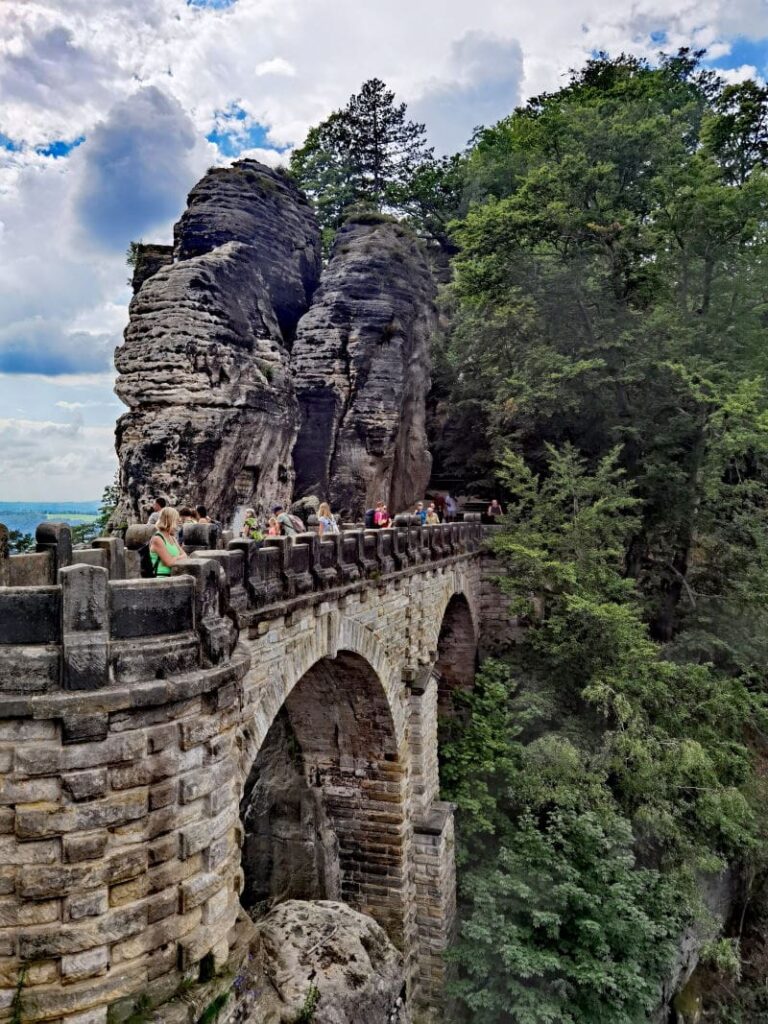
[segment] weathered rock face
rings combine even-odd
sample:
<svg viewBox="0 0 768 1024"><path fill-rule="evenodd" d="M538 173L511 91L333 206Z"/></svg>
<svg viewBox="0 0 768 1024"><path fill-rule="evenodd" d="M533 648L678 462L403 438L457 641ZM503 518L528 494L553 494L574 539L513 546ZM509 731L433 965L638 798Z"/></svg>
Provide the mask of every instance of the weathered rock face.
<svg viewBox="0 0 768 1024"><path fill-rule="evenodd" d="M286 342L292 342L298 320L308 307L320 276L321 254L317 223L307 200L288 177L253 160L243 160L227 168L214 168L205 175L188 195L188 207L174 228L175 259L184 260L209 252L225 242L235 240L253 247L254 257L261 269L275 314Z"/></svg>
<svg viewBox="0 0 768 1024"><path fill-rule="evenodd" d="M137 293L144 281L155 274L163 267L169 265L173 262L173 245L168 245L137 243L136 248L135 260L131 282L133 294Z"/></svg>
<svg viewBox="0 0 768 1024"><path fill-rule="evenodd" d="M266 990L267 997L277 996L258 1003L259 1020L265 1024L291 1024L299 1019L310 1019L316 1024L403 1024L409 1019L402 999L405 983L402 957L376 922L343 904L329 901L305 902L292 900L281 904L258 924L259 960L270 983ZM314 1013L304 1018L299 1016L316 999Z"/></svg>
<svg viewBox="0 0 768 1024"><path fill-rule="evenodd" d="M336 511L355 518L378 500L385 500L391 509L400 510L422 496L429 478L431 462L425 430L425 400L429 385L429 342L436 325L434 279L417 241L406 229L392 223L350 223L341 230L310 310L300 321L293 350L295 385L301 415L299 435L294 453L297 494L327 497Z"/></svg>
<svg viewBox="0 0 768 1024"><path fill-rule="evenodd" d="M131 409L118 421L117 440L122 498L116 521L144 519L146 498L162 493L173 502L203 503L223 522L231 522L238 508L249 505L264 509L274 500L288 501L293 481L291 455L298 419L282 325L289 331L307 305L319 271L319 232L305 201L284 179L251 160L235 166L209 173L192 193L194 215L184 216L177 226L175 260L163 266L167 253L161 252L156 271L143 278L132 302L124 345L116 351L117 394Z"/></svg>
<svg viewBox="0 0 768 1024"><path fill-rule="evenodd" d="M258 917L274 902L289 899L337 899L340 894L340 885L337 840L323 808L321 788L308 786L301 761L300 748L286 710L282 709L272 725L247 780L240 810L244 831L242 858L245 880L241 901L252 916Z"/></svg>

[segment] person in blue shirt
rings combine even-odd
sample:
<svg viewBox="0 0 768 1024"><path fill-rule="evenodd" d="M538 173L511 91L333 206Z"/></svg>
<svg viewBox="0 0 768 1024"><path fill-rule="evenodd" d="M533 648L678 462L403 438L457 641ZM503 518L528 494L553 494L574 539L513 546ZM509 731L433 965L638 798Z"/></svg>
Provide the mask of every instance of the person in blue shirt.
<svg viewBox="0 0 768 1024"><path fill-rule="evenodd" d="M422 501L418 501L416 505L414 512L414 514L419 516L421 520L423 526L426 522L427 516L427 512Z"/></svg>

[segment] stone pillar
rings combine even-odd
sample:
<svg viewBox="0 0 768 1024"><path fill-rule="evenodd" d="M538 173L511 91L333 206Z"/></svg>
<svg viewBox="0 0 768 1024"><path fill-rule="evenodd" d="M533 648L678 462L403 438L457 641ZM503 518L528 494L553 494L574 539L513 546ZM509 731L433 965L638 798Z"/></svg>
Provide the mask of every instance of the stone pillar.
<svg viewBox="0 0 768 1024"><path fill-rule="evenodd" d="M70 527L66 524L47 522L39 525L36 530L36 552L41 553L50 553L53 557L53 578L55 581L57 573L60 569L70 566L72 562L72 544Z"/></svg>
<svg viewBox="0 0 768 1024"><path fill-rule="evenodd" d="M195 628L201 639L205 659L208 664L215 665L229 658L237 639L235 627L231 619L224 615L226 600L226 580L220 580L220 569L218 563L212 559L190 558L177 563L171 567L171 577L189 575L195 579Z"/></svg>
<svg viewBox="0 0 768 1024"><path fill-rule="evenodd" d="M439 794L438 741L437 723L438 709L438 681L431 667L422 671L410 685L409 708L409 741L412 770L413 797L417 804L416 811L424 814Z"/></svg>
<svg viewBox="0 0 768 1024"><path fill-rule="evenodd" d="M94 540L92 546L97 549L105 552L110 579L117 580L122 580L126 578L125 565L125 547L124 542L121 538L113 537L103 537Z"/></svg>
<svg viewBox="0 0 768 1024"><path fill-rule="evenodd" d="M7 528L2 524L0 524L0 587L6 587L10 585L9 546L9 533Z"/></svg>
<svg viewBox="0 0 768 1024"><path fill-rule="evenodd" d="M426 1020L443 1020L441 1010L445 1000L444 990L449 974L449 966L443 957L453 938L456 916L456 885L453 812L454 805L436 800L426 815L416 819L414 826L413 845L415 863L418 941L416 989L416 1001L428 1009Z"/></svg>
<svg viewBox="0 0 768 1024"><path fill-rule="evenodd" d="M103 568L80 564L60 569L59 576L62 592L63 686L65 690L97 690L107 685L109 680L108 651L109 640L108 571Z"/></svg>

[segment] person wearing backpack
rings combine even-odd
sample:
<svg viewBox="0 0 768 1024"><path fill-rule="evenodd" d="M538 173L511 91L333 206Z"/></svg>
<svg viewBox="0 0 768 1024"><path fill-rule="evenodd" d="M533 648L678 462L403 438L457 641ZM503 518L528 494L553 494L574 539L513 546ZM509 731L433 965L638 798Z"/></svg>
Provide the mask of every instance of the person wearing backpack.
<svg viewBox="0 0 768 1024"><path fill-rule="evenodd" d="M329 504L324 502L320 504L318 511L318 532L320 535L327 534L339 534L339 528L335 518L332 513Z"/></svg>
<svg viewBox="0 0 768 1024"><path fill-rule="evenodd" d="M151 539L149 546L149 551L155 577L166 577L171 575L171 567L186 557L186 553L177 538L177 534L180 524L180 516L176 509L166 506L161 510L156 525L156 530Z"/></svg>
<svg viewBox="0 0 768 1024"><path fill-rule="evenodd" d="M293 515L285 511L282 505L274 505L273 512L281 529L282 534L288 537L293 537L306 531L303 523L298 516Z"/></svg>

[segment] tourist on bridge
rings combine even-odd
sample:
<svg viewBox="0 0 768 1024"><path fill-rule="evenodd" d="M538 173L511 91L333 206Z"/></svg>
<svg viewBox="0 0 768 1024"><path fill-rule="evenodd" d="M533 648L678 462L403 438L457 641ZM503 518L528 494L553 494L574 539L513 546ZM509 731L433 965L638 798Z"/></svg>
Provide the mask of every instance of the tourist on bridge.
<svg viewBox="0 0 768 1024"><path fill-rule="evenodd" d="M445 508L446 520L449 522L455 522L459 511L457 500L448 492L445 497Z"/></svg>
<svg viewBox="0 0 768 1024"><path fill-rule="evenodd" d="M267 531L267 536L272 537L276 537L280 535L280 525L276 516L272 515L268 520Z"/></svg>
<svg viewBox="0 0 768 1024"><path fill-rule="evenodd" d="M332 513L328 503L324 502L320 504L318 511L318 532L320 535L327 534L336 534L340 533L337 521Z"/></svg>
<svg viewBox="0 0 768 1024"><path fill-rule="evenodd" d="M503 509L498 500L494 498L489 505L487 511L487 515L492 518L495 518L503 515Z"/></svg>
<svg viewBox="0 0 768 1024"><path fill-rule="evenodd" d="M374 527L383 529L391 526L391 521L386 504L380 501L377 505L374 515Z"/></svg>
<svg viewBox="0 0 768 1024"><path fill-rule="evenodd" d="M298 524L294 522L294 518L286 511L282 505L275 505L273 508L273 513L276 517L282 535L289 537L295 537L301 532L298 528Z"/></svg>
<svg viewBox="0 0 768 1024"><path fill-rule="evenodd" d="M257 541L262 541L264 536L259 523L256 517L255 509L249 508L245 510L245 519L241 535L245 538Z"/></svg>
<svg viewBox="0 0 768 1024"><path fill-rule="evenodd" d="M440 518L436 509L435 503L431 503L429 504L426 516L426 525L440 525Z"/></svg>
<svg viewBox="0 0 768 1024"><path fill-rule="evenodd" d="M167 500L161 497L158 497L154 499L152 506L152 511L147 521L147 525L156 525L159 516L163 508L167 507Z"/></svg>
<svg viewBox="0 0 768 1024"><path fill-rule="evenodd" d="M150 542L150 558L152 562L155 576L170 576L172 566L187 556L177 536L180 526L180 516L176 509L166 506L160 511L156 525L156 531L153 535Z"/></svg>
<svg viewBox="0 0 768 1024"><path fill-rule="evenodd" d="M201 524L212 524L213 520L208 515L206 506L201 505L197 505L195 510L197 514L197 522Z"/></svg>
<svg viewBox="0 0 768 1024"><path fill-rule="evenodd" d="M426 525L427 515L427 511L422 501L418 501L414 511L414 515L418 515L421 520L422 525Z"/></svg>
<svg viewBox="0 0 768 1024"><path fill-rule="evenodd" d="M181 524L180 526L179 537L183 542L184 536L184 527L188 524L195 524L198 522L198 518L196 510L190 506L183 506L178 509Z"/></svg>

